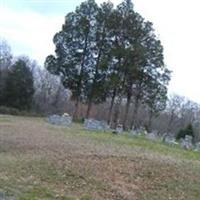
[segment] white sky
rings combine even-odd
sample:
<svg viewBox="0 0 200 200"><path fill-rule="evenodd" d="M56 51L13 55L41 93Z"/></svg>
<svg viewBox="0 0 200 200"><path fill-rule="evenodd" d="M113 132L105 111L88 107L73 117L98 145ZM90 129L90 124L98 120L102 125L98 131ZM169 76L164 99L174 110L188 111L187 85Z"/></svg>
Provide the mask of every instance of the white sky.
<svg viewBox="0 0 200 200"><path fill-rule="evenodd" d="M200 0L133 0L135 6L135 10L148 20L153 22L155 30L161 41L164 47L165 62L168 67L173 71L172 78L169 88L170 92L174 92L178 94L183 95L191 99L200 103L200 63L199 59L200 55L200 27L199 23L200 15ZM52 40L54 34L60 30L64 20L64 16L69 12L74 10L77 5L79 5L82 0L0 0L0 37L6 39L10 45L14 55L27 55L31 58L37 60L42 65L47 55L54 53L54 46ZM111 0L113 3L118 4L121 0ZM105 0L97 0L98 4Z"/></svg>

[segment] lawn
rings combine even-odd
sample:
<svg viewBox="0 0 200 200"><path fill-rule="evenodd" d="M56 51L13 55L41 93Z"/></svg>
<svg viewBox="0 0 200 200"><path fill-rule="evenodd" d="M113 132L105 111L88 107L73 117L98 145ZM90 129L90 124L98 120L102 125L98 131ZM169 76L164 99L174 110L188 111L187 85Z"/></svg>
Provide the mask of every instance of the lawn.
<svg viewBox="0 0 200 200"><path fill-rule="evenodd" d="M22 200L52 200L125 200L200 200L200 153L192 151L186 151L176 146L172 147L166 145L159 141L150 141L142 137L132 137L127 134L119 136L114 135L110 132L88 131L83 128L80 124L73 124L68 128L50 125L42 118L20 117L1 115L0 118L0 195L6 195L7 199Z"/></svg>

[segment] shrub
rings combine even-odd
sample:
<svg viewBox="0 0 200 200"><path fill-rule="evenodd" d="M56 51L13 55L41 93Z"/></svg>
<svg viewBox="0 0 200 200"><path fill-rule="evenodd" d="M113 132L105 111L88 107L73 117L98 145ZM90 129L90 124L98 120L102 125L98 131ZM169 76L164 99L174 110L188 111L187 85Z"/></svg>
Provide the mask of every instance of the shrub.
<svg viewBox="0 0 200 200"><path fill-rule="evenodd" d="M184 129L180 129L177 134L176 136L176 140L180 140L181 138L185 138L185 130Z"/></svg>
<svg viewBox="0 0 200 200"><path fill-rule="evenodd" d="M4 106L0 106L0 114L6 114L15 115L19 115L20 113L20 111L18 109Z"/></svg>
<svg viewBox="0 0 200 200"><path fill-rule="evenodd" d="M25 116L29 117L27 116L34 117L40 117L44 116L44 114L32 112L33 111L25 111L10 107L2 106L0 106L0 114L14 115L19 116Z"/></svg>
<svg viewBox="0 0 200 200"><path fill-rule="evenodd" d="M194 139L194 133L193 128L191 123L189 124L188 125L185 129L180 129L178 133L177 134L176 139L179 140L182 138L185 138L186 135L189 135L193 137Z"/></svg>

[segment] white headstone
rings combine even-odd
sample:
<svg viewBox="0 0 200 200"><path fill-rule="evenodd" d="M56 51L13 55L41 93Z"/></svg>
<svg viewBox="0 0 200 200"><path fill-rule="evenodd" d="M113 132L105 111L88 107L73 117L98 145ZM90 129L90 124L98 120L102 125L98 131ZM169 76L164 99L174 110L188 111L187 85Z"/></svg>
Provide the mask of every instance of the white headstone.
<svg viewBox="0 0 200 200"><path fill-rule="evenodd" d="M195 149L195 150L200 152L200 142L198 142L197 144L196 142Z"/></svg>
<svg viewBox="0 0 200 200"><path fill-rule="evenodd" d="M48 122L52 124L57 125L69 126L72 122L72 118L69 116L52 115L48 117Z"/></svg>
<svg viewBox="0 0 200 200"><path fill-rule="evenodd" d="M177 143L176 140L174 137L167 135L166 134L163 138L163 142L167 143L165 144L174 145L178 145L178 141Z"/></svg>
<svg viewBox="0 0 200 200"><path fill-rule="evenodd" d="M122 124L118 124L116 128L116 132L117 134L121 134L123 131L123 125Z"/></svg>
<svg viewBox="0 0 200 200"><path fill-rule="evenodd" d="M186 134L185 139L181 139L180 143L182 148L187 149L187 150L192 149L193 145L192 144L192 136L187 135Z"/></svg>
<svg viewBox="0 0 200 200"><path fill-rule="evenodd" d="M131 136L138 136L139 134L137 130L133 129L132 129L129 134Z"/></svg>
<svg viewBox="0 0 200 200"><path fill-rule="evenodd" d="M97 130L105 130L109 129L109 128L108 124L104 121L100 121L92 119L85 119L84 122L84 126L86 129Z"/></svg>
<svg viewBox="0 0 200 200"><path fill-rule="evenodd" d="M153 132L148 134L147 133L146 138L147 138L151 140L156 140L157 138L157 134Z"/></svg>

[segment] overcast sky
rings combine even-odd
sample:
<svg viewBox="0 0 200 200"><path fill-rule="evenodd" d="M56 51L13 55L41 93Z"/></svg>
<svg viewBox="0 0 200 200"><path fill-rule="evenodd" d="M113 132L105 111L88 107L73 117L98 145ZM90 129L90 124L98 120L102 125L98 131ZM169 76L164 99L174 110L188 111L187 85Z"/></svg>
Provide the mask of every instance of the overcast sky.
<svg viewBox="0 0 200 200"><path fill-rule="evenodd" d="M153 22L156 32L162 42L164 47L165 63L173 72L172 79L169 87L169 91L175 93L185 96L195 101L200 103L200 49L200 27L199 23L200 15L200 0L134 0L135 10L148 20ZM64 20L64 16L69 12L74 10L83 0L0 0L0 38L6 39L12 49L13 55L27 55L31 58L37 60L40 65L42 65L47 55L54 53L54 46L52 40L54 34L60 30ZM111 0L114 4L118 4L121 0ZM97 0L98 4L105 0Z"/></svg>

